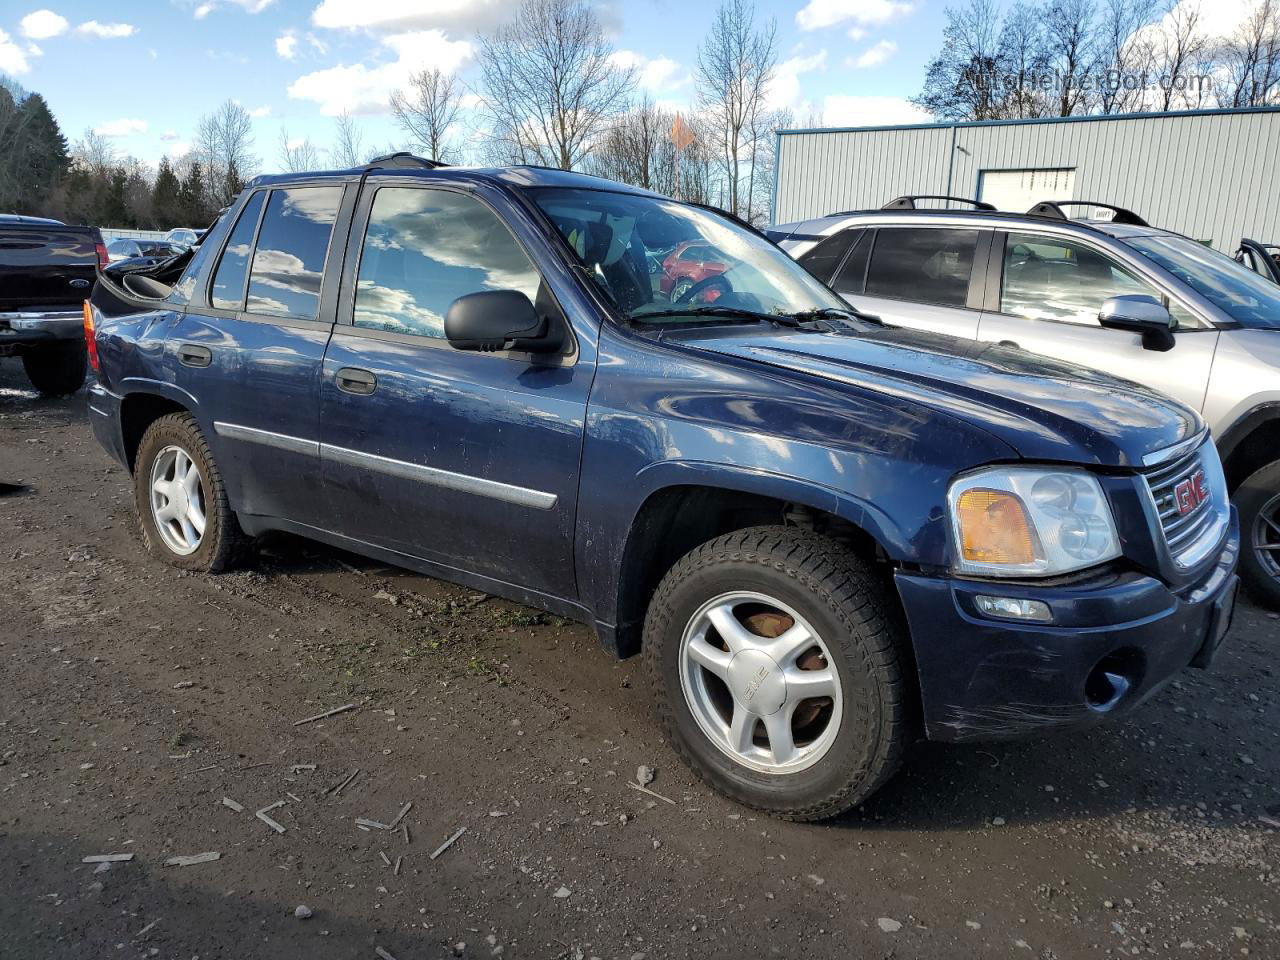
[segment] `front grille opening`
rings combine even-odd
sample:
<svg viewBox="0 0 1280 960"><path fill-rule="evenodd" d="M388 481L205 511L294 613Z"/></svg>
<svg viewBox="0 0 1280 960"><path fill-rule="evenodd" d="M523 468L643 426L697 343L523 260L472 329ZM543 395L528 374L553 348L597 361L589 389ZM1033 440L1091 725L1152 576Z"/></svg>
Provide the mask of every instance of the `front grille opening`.
<svg viewBox="0 0 1280 960"><path fill-rule="evenodd" d="M1089 673L1085 683L1085 696L1089 707L1098 712L1109 712L1129 697L1141 682L1145 669L1145 659L1140 651L1134 648L1122 648L1105 655Z"/></svg>

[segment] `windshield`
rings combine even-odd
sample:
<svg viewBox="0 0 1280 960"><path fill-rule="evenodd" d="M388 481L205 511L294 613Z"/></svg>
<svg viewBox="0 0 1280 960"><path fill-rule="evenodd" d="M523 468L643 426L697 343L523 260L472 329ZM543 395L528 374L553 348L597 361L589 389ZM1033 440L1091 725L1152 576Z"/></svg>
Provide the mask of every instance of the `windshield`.
<svg viewBox="0 0 1280 960"><path fill-rule="evenodd" d="M1126 239L1129 245L1171 273L1247 328L1280 328L1280 286L1252 271L1228 257L1204 245L1184 237L1168 235L1151 235Z"/></svg>
<svg viewBox="0 0 1280 960"><path fill-rule="evenodd" d="M595 189L537 188L528 191L597 283L634 323L722 323L732 311L785 316L825 310L848 311L847 305L778 248L757 234L713 213L670 200Z"/></svg>

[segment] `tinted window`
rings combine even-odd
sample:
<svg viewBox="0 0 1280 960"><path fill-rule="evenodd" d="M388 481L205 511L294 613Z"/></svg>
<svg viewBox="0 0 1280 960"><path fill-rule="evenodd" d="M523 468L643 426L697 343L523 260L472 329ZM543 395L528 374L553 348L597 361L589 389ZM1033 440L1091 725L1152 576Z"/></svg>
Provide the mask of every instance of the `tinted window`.
<svg viewBox="0 0 1280 960"><path fill-rule="evenodd" d="M1031 319L1056 320L1095 325L1102 304L1109 297L1124 295L1148 295L1164 303L1162 294L1106 256L1089 247L1055 237L1010 233L1006 242L1000 312Z"/></svg>
<svg viewBox="0 0 1280 960"><path fill-rule="evenodd" d="M232 310L242 309L247 267L259 214L265 194L258 191L249 198L232 232L214 276L210 291L210 305L216 308Z"/></svg>
<svg viewBox="0 0 1280 960"><path fill-rule="evenodd" d="M296 188L272 191L262 223L253 258L246 304L246 312L314 321L317 316L323 269L333 225L342 196L342 187Z"/></svg>
<svg viewBox="0 0 1280 960"><path fill-rule="evenodd" d="M493 212L475 198L442 190L388 187L377 190L360 260L353 323L357 326L442 338L444 318L454 300L463 295L490 290L517 290L536 302L541 278L515 239Z"/></svg>
<svg viewBox="0 0 1280 960"><path fill-rule="evenodd" d="M866 294L963 308L966 303L978 232L974 230L883 228L877 231L866 288Z"/></svg>
<svg viewBox="0 0 1280 960"><path fill-rule="evenodd" d="M864 231L856 229L847 229L824 239L811 250L799 258L799 262L816 278L824 283L829 283L847 253Z"/></svg>
<svg viewBox="0 0 1280 960"><path fill-rule="evenodd" d="M863 294L869 257L874 241L874 231L867 230L862 232L855 247L850 253L832 285L841 293Z"/></svg>

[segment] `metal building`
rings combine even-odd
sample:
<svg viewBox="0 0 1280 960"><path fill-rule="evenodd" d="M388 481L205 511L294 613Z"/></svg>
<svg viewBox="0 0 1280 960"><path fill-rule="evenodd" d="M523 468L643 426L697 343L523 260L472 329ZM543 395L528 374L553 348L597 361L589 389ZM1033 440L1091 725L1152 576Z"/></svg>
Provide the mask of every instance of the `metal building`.
<svg viewBox="0 0 1280 960"><path fill-rule="evenodd" d="M1232 252L1243 235L1268 243L1280 243L1280 107L886 127L786 130L778 132L772 222L791 222L843 210L875 208L903 194L946 194L985 200L1003 210L1025 212L1038 200L1096 200L1132 209L1152 224L1208 242L1224 252Z"/></svg>

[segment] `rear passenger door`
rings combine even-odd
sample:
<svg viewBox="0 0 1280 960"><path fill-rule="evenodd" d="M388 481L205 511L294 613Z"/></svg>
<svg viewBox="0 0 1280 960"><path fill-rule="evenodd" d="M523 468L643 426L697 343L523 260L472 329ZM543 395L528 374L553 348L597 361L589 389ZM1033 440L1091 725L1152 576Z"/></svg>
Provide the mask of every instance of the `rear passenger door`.
<svg viewBox="0 0 1280 960"><path fill-rule="evenodd" d="M849 304L892 325L976 339L981 315L982 279L991 232L974 228L885 226L864 230L846 256L830 284Z"/></svg>
<svg viewBox="0 0 1280 960"><path fill-rule="evenodd" d="M572 547L584 419L594 365L580 357L563 314L530 253L497 214L505 201L493 196L493 207L473 193L394 181L363 191L349 248L342 311L325 359L321 389L321 453L336 532L367 543L550 596L571 598L576 594ZM455 298L487 290L517 290L564 332L564 349L559 355L457 351L444 339L443 320Z"/></svg>
<svg viewBox="0 0 1280 960"><path fill-rule="evenodd" d="M331 239L344 208L344 184L330 182L320 185L256 190L245 202L211 273L207 290L195 298L166 340L177 382L198 401L198 412L220 462L233 506L242 513L315 524L323 519L318 451L319 373L330 331L342 251Z"/></svg>

